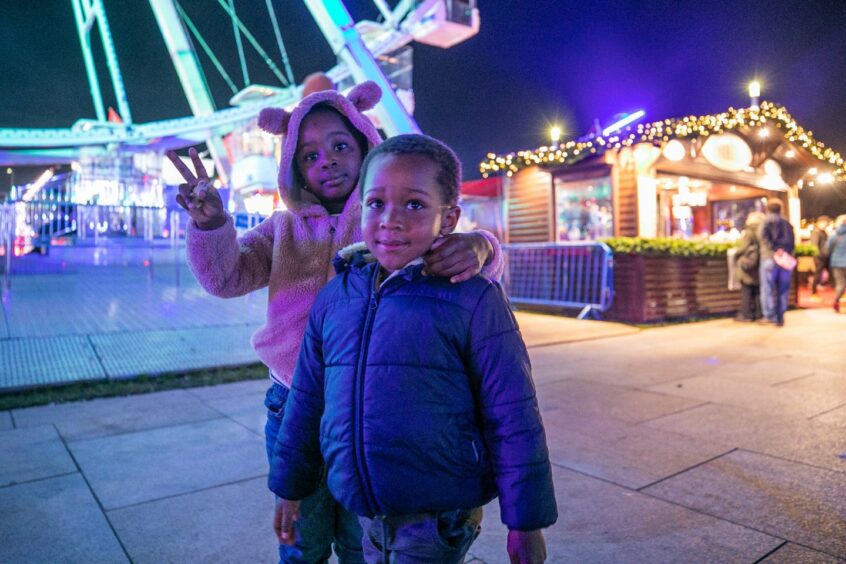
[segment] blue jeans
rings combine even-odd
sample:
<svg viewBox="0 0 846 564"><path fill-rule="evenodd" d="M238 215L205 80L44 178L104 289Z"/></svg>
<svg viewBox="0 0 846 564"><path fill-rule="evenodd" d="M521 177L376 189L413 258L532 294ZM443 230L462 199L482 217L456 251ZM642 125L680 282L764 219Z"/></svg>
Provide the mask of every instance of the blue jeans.
<svg viewBox="0 0 846 564"><path fill-rule="evenodd" d="M335 552L341 564L364 563L361 545L362 533L357 516L349 512L334 500L326 484L325 475L320 487L311 495L300 501L300 517L296 524L296 542L294 546L279 545L280 563L312 563L325 562L331 557L333 542ZM275 382L266 393L265 405L268 409L265 433L268 460L272 461L272 455L281 422L289 389Z"/></svg>
<svg viewBox="0 0 846 564"><path fill-rule="evenodd" d="M784 315L788 306L788 298L791 280L791 272L780 267L771 259L761 260L760 271L760 293L763 317L768 320L780 324L784 324Z"/></svg>
<svg viewBox="0 0 846 564"><path fill-rule="evenodd" d="M361 526L365 533L362 540L365 558L368 564L420 564L424 563L441 564L461 564L472 543L477 537L481 529L482 507L466 510L456 510L425 514L382 517L372 519L360 517Z"/></svg>

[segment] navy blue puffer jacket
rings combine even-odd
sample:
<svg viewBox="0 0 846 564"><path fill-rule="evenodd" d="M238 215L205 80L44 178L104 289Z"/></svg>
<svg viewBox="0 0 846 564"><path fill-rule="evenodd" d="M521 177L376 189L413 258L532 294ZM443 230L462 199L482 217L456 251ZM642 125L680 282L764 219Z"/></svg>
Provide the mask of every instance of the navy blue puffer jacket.
<svg viewBox="0 0 846 564"><path fill-rule="evenodd" d="M481 277L453 285L448 279L422 276L420 265L409 267L374 291L377 263L348 267L325 286L313 307L276 444L268 487L283 499L302 499L318 486L324 458L328 467L328 485L335 498L347 509L361 516L398 515L481 506L499 494L502 520L510 529L533 530L554 524L557 513L544 430L537 405L527 352L500 286Z"/></svg>

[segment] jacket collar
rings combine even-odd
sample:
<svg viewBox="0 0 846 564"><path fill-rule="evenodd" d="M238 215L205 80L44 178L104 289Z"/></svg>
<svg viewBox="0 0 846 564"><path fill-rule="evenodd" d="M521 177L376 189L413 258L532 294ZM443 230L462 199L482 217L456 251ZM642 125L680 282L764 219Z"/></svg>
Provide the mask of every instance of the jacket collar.
<svg viewBox="0 0 846 564"><path fill-rule="evenodd" d="M359 269L365 269L372 264L374 269L380 268L373 254L368 250L363 242L359 242L348 246L340 250L337 255L333 260L333 265L337 274L346 270ZM392 273L383 280L382 284L391 279L399 277L409 281L420 275L424 265L423 258L419 257L411 262L403 268Z"/></svg>

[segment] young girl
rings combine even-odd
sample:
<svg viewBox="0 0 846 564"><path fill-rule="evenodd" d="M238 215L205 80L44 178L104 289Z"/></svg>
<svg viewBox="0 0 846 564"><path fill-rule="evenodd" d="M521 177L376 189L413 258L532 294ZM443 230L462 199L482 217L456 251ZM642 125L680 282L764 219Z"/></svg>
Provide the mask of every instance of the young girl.
<svg viewBox="0 0 846 564"><path fill-rule="evenodd" d="M272 384L264 401L269 413L265 430L268 458L275 442L309 313L319 290L335 275L331 261L340 249L362 239L360 224L361 208L357 184L363 157L382 140L377 130L363 112L375 106L382 94L376 83L366 82L352 89L347 98L334 91L317 92L304 98L291 114L281 109L264 109L259 116L259 126L270 133L284 135L278 179L279 194L288 209L279 211L238 239L233 225L194 148L189 151L195 170L195 174L171 151L168 156L187 182L179 187L178 203L187 210L192 220L187 229L187 259L192 272L206 291L218 297L237 297L268 286L267 322L253 334L252 343L259 358L269 367ZM333 541L340 562L361 562L361 531L356 518L335 502L324 485L300 503L296 543L280 538L280 557L283 562L319 562L329 558ZM439 238L426 258L426 271L433 275L449 277L453 283L463 281L479 273L498 279L503 267L497 239L485 231Z"/></svg>

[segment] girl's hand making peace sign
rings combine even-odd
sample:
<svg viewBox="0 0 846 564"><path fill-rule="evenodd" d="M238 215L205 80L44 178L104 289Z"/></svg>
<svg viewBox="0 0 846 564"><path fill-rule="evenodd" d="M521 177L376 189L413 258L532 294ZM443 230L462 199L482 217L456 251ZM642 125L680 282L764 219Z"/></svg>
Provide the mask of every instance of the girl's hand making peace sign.
<svg viewBox="0 0 846 564"><path fill-rule="evenodd" d="M187 211L190 216L201 230L214 230L225 224L226 218L222 200L218 192L212 183L195 148L189 148L189 155L193 163L195 171L191 171L173 151L167 151L167 156L186 181L178 186L179 193L176 197L177 203Z"/></svg>

